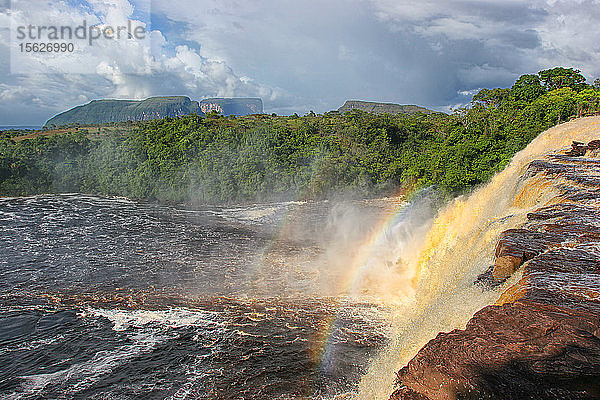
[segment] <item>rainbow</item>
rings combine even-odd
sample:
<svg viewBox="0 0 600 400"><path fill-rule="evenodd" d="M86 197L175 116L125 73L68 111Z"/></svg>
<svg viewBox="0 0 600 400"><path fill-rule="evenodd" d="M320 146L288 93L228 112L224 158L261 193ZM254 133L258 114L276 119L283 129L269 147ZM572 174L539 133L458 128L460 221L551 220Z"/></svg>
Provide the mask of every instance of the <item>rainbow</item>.
<svg viewBox="0 0 600 400"><path fill-rule="evenodd" d="M395 208L387 210L381 217L370 233L357 247L347 272L337 288L337 293L342 293L345 297L339 304L338 310L342 308L343 304L348 303L360 296L364 278L375 262L379 249L387 244L396 226L401 222L410 208L405 203ZM334 356L334 342L333 337L340 318L340 310L325 321L317 335L315 342L319 344L313 355L313 360L323 373L327 373Z"/></svg>
<svg viewBox="0 0 600 400"><path fill-rule="evenodd" d="M334 336L342 316L341 311L346 304L355 302L358 297L371 299L380 303L381 299L375 299L367 296L366 278L371 270L377 266L381 267L380 252L388 247L396 229L402 224L412 207L404 201L404 189L390 197L390 205L379 217L377 222L361 242L354 246L352 253L348 257L349 261L333 289L331 298L335 298L334 303L337 312L332 313L320 323L317 331L311 341L314 345L311 350L310 358L314 365L317 365L322 373L327 373L335 355ZM267 262L266 257L277 243L288 236L293 227L293 221L297 220L300 212L298 207L291 207L290 211L284 216L270 242L263 251L262 257L255 266L254 276L259 277ZM412 281L408 279L400 285L393 288L405 296L412 288ZM369 288L378 294L378 288ZM393 265L383 266L391 269ZM402 297L398 296L396 300Z"/></svg>

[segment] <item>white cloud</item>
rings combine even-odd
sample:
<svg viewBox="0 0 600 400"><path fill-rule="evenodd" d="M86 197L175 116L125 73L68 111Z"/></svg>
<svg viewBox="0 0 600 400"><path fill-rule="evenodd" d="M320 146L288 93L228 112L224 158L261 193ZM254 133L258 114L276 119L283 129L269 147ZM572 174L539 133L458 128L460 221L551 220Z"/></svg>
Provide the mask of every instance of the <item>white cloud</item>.
<svg viewBox="0 0 600 400"><path fill-rule="evenodd" d="M76 7L61 1L55 3L42 0L11 0L11 69L13 73L46 73L50 74L63 73L83 73L96 74L98 66L110 65L114 68L129 73L148 73L151 61L150 38L129 39L128 35L134 32L121 31L117 28L142 27L146 25L145 21L132 18L133 8L127 0L91 0L88 7ZM29 42L44 43L54 43L49 33L52 28L57 30L65 42L73 44L74 52L53 52L49 53L23 52L21 46ZM112 26L122 39L103 39L100 30ZM62 29L68 26L73 36ZM20 40L19 36L24 33L26 37ZM101 38L92 39L92 35L97 35ZM96 26L98 30L92 31L92 26ZM37 29L29 30L30 25ZM86 37L79 40L78 35Z"/></svg>
<svg viewBox="0 0 600 400"><path fill-rule="evenodd" d="M267 112L304 113L311 109L320 112L336 108L349 98L418 104L440 109L468 101L468 94L482 87L507 87L520 75L559 65L578 67L590 78L600 77L600 44L597 40L600 0L499 0L495 1L451 0L327 0L251 0L152 0L155 20L148 45L129 41L119 44L118 51L101 44L90 50L87 58L46 64L48 75L8 75L6 58L0 58L0 125L31 118L31 104L38 104L35 118L42 120L61 110L95 98L143 98L156 95L187 95L195 99L216 96L258 96L264 99ZM83 17L105 24L121 24L129 18L139 18L138 6L145 0L89 0L90 7L78 7L56 0L51 7L43 4L35 10L40 21L56 18L79 24ZM74 64L92 73L86 75L56 73ZM7 17L0 6L0 27ZM22 4L34 4L25 0L12 0ZM0 42L0 53L7 49Z"/></svg>
<svg viewBox="0 0 600 400"><path fill-rule="evenodd" d="M478 89L466 90L462 90L457 92L459 95L467 97L470 97L474 95L479 92L483 88L476 88Z"/></svg>
<svg viewBox="0 0 600 400"><path fill-rule="evenodd" d="M223 61L207 58L187 45L172 45L161 32L155 29L147 41L124 40L116 42L99 41L85 48L85 53L50 58L39 55L35 64L31 58L13 60L13 72L21 72L17 75L5 75L0 90L0 124L19 123L6 118L15 118L14 110L31 110L31 103L39 105L38 114L48 113L46 118L56 112L96 98L116 98L139 99L157 95L187 95L197 99L215 96L231 97L236 96L260 96L273 100L286 97L285 92L255 82L247 77L242 79ZM83 20L114 26L126 25L133 12L133 8L127 0L93 0L89 2L90 8L81 8L70 6L63 2L52 5L48 2L36 0L31 4L22 0L15 0L18 12L12 17L18 26L30 24L45 25L56 24L72 26L80 26ZM74 72L83 71L90 72L84 76Z"/></svg>
<svg viewBox="0 0 600 400"><path fill-rule="evenodd" d="M567 1L550 1L548 5L549 16L537 29L542 39L544 52L540 57L541 62L548 66L556 64L556 59L567 66L576 66L582 68L583 72L594 77L600 76L600 44L598 37L600 30L600 1L595 0Z"/></svg>

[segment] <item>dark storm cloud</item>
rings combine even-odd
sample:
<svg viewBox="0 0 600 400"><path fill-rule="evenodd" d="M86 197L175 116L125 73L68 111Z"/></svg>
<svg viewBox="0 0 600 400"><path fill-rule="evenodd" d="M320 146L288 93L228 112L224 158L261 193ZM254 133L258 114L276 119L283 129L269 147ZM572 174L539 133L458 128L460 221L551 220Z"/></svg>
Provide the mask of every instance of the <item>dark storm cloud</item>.
<svg viewBox="0 0 600 400"><path fill-rule="evenodd" d="M187 36L197 42L206 56L225 60L237 72L269 85L279 87L294 96L292 107L305 112L308 108L323 111L338 107L345 99L351 98L421 104L439 108L468 100L463 93L487 86L509 86L521 73L536 72L547 65L553 51L552 35L547 32L546 21L558 18L567 11L558 9L559 3L512 1L424 1L420 2L396 0L348 1L264 1L243 4L213 0L210 13L198 13L189 18L173 9L164 11L172 14L174 19L184 19L194 28L194 20L201 21L202 28L188 31ZM289 109L289 97L285 105L278 99L266 100L267 107L276 111ZM578 7L593 7L596 2L582 2ZM556 57L555 64L564 63L566 57ZM184 0L181 9L186 9L188 5ZM542 34L548 35L545 43Z"/></svg>
<svg viewBox="0 0 600 400"><path fill-rule="evenodd" d="M498 35L498 39L508 47L513 47L525 49L533 49L537 48L541 46L541 40L537 32L533 30L529 29L524 31L514 31L504 32Z"/></svg>

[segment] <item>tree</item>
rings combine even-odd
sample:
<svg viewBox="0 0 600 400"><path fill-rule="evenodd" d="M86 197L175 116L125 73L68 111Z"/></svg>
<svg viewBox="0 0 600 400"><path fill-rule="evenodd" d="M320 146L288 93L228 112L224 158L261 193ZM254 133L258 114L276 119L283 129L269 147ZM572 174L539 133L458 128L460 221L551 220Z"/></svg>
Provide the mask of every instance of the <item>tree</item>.
<svg viewBox="0 0 600 400"><path fill-rule="evenodd" d="M582 71L571 68L556 67L551 69L540 71L538 74L547 92L548 91L568 87L576 91L584 89L587 85L585 83L586 79L580 72Z"/></svg>
<svg viewBox="0 0 600 400"><path fill-rule="evenodd" d="M587 88L578 93L576 97L577 107L577 116L580 117L588 113L594 112L599 110L600 106L600 90L593 88Z"/></svg>
<svg viewBox="0 0 600 400"><path fill-rule="evenodd" d="M510 94L512 98L516 101L531 102L543 95L545 91L541 83L539 76L531 74L527 74L521 76L515 83L510 90Z"/></svg>
<svg viewBox="0 0 600 400"><path fill-rule="evenodd" d="M480 104L487 108L487 107L491 106L500 107L508 98L510 91L509 89L496 88L494 89L483 89L474 96L472 100L473 104Z"/></svg>
<svg viewBox="0 0 600 400"><path fill-rule="evenodd" d="M208 119L218 119L222 117L222 116L219 112L215 110L211 110L210 112L206 113L205 117Z"/></svg>
<svg viewBox="0 0 600 400"><path fill-rule="evenodd" d="M551 124L559 124L567 120L571 116L575 114L576 108L576 92L570 88L566 87L549 92L537 99L534 104L541 106L545 113L545 122Z"/></svg>

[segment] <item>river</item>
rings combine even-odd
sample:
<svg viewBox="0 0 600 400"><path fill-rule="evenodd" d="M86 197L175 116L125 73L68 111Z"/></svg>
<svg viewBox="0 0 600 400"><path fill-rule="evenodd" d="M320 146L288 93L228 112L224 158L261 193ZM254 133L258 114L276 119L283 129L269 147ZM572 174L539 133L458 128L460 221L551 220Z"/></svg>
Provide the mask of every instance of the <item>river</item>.
<svg viewBox="0 0 600 400"><path fill-rule="evenodd" d="M333 202L294 202L231 208L213 207L191 210L119 199L72 194L0 199L0 399L73 398L106 399L236 399L333 398L354 393L369 362L389 340L388 309L361 296L350 297L336 283L344 280L346 260L338 254L350 253L372 230L380 215L403 206L398 199Z"/></svg>

